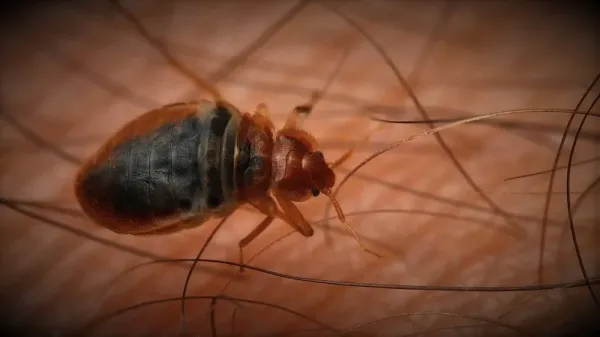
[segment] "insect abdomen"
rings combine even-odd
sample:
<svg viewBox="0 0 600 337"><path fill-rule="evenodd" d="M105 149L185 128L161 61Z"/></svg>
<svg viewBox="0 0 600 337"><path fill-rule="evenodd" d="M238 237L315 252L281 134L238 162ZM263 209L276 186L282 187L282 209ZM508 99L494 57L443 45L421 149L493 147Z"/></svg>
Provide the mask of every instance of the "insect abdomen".
<svg viewBox="0 0 600 337"><path fill-rule="evenodd" d="M84 196L84 203L91 204L93 213L98 211L106 216L140 224L145 228L162 219L176 217L187 217L208 212L217 212L221 207L234 201L233 167L235 148L235 138L239 121L239 112L209 104L198 105L186 117L176 121L167 121L158 127L123 141L111 148L102 161L87 170L78 184L78 194Z"/></svg>
<svg viewBox="0 0 600 337"><path fill-rule="evenodd" d="M179 122L167 124L145 135L128 140L116 146L104 164L97 166L90 171L82 182L82 186L86 194L117 217L138 220L147 218L168 216L180 211L190 211L195 197L202 192L198 168L197 152L203 128L202 120L193 115Z"/></svg>

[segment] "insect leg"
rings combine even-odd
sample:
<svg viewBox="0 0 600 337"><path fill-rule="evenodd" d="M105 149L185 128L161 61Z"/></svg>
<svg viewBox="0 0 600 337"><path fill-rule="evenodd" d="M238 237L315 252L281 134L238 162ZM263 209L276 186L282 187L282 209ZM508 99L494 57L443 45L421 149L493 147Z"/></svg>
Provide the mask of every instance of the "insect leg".
<svg viewBox="0 0 600 337"><path fill-rule="evenodd" d="M306 118L313 110L316 105L325 95L331 85L341 70L344 63L350 54L353 44L349 44L346 48L341 58L337 64L334 70L330 75L327 80L323 88L318 91L313 92L310 102L302 105L296 106L291 115L288 118L288 121L291 117L294 121L289 120L289 127L294 128L300 128L302 124ZM288 125L286 122L286 128Z"/></svg>
<svg viewBox="0 0 600 337"><path fill-rule="evenodd" d="M267 198L258 202L251 202L250 204L259 210L259 211L267 216L257 227L239 242L240 262L240 273L244 271L243 264L243 248L249 244L253 240L268 227L276 217L281 219L287 223L299 232L306 237L313 236L314 231L302 216L302 219L306 225L301 222L290 220L286 213L279 210L275 201L272 197L267 197Z"/></svg>
<svg viewBox="0 0 600 337"><path fill-rule="evenodd" d="M284 125L283 129L294 129L298 128L299 121L301 115L308 115L312 110L312 104L302 105L295 107L291 113L288 117Z"/></svg>
<svg viewBox="0 0 600 337"><path fill-rule="evenodd" d="M307 237L313 235L312 228L308 231L292 220L286 213L279 210L275 201L272 197L268 197L265 199L255 203L251 203L251 205L267 216L273 216L278 218L284 221L303 235Z"/></svg>
<svg viewBox="0 0 600 337"><path fill-rule="evenodd" d="M269 226L275 218L274 216L268 215L264 220L245 237L239 242L240 267L240 273L244 272L244 267L243 248L251 242Z"/></svg>
<svg viewBox="0 0 600 337"><path fill-rule="evenodd" d="M299 230L305 237L309 237L314 234L314 230L304 217L298 208L289 200L280 194L276 188L272 188L272 192L275 198L285 213L295 225L293 227Z"/></svg>

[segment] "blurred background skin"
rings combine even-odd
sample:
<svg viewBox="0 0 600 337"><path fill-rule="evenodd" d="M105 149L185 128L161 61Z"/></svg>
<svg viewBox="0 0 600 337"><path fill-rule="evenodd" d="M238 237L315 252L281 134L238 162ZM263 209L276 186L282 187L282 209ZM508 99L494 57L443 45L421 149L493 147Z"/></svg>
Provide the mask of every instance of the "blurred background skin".
<svg viewBox="0 0 600 337"><path fill-rule="evenodd" d="M180 297L190 263L150 263L124 274L133 266L156 260L194 258L218 221L169 236L141 237L113 234L82 216L71 188L78 165L128 120L163 104L209 96L171 66L108 1L33 3L3 11L0 137L0 241L0 281L3 326L18 331L46 335L67 331L116 310L145 301ZM568 158L581 115L574 118L560 156L551 194L547 194L551 170L570 113L543 112L510 115L446 130L437 138L428 135L394 149L363 166L339 191L338 198L351 223L369 247L386 256L380 260L362 251L344 226L334 219L325 224L322 218L336 215L323 196L298 205L308 219L315 224L315 236L307 239L296 233L271 244L291 229L278 220L244 250L248 259L270 245L250 265L297 276L341 281L426 286L513 286L565 283L583 279L569 227L566 202ZM302 8L246 58L236 58L264 32L298 5L292 1L127 1L121 2L189 68L209 78L240 110L252 112L261 101L269 106L275 125L280 127L293 107L305 103L340 68L324 96L303 126L317 138L327 159L334 159L378 125L384 125L338 172L338 182L365 157L393 142L428 129L425 124L382 124L367 117L421 121L423 117L380 54L358 31L317 1ZM571 2L530 2L352 1L330 3L357 22L388 54L408 82L431 119L452 119L512 109L574 109L600 69L599 28L591 7ZM599 310L585 285L548 291L472 292L362 288L300 282L249 270L226 289L226 296L274 304L280 308L244 302L217 301L213 326L206 318L211 298L186 301L187 334L243 336L328 336L373 321L359 328L364 336L477 336L558 335L597 330ZM573 155L569 186L575 231L587 275L592 280L600 272L598 189L600 123L595 115L586 118ZM94 327L96 335L172 336L180 332L180 302L173 301L134 309ZM238 262L237 243L262 219L257 213L242 209L226 222L201 257ZM188 296L216 296L238 269L234 266L199 263L188 288ZM600 90L597 84L580 108L587 110ZM547 172L517 179L505 179L542 171Z"/></svg>

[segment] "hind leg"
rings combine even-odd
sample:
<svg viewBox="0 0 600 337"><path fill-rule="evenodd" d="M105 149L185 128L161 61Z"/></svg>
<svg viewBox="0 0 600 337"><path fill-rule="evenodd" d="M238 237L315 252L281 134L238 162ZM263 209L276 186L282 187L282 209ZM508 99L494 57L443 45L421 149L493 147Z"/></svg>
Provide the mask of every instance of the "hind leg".
<svg viewBox="0 0 600 337"><path fill-rule="evenodd" d="M293 227L300 231L305 237L309 237L313 235L314 231L312 227L304 217L298 208L294 204L293 202L289 200L278 191L277 188L273 188L272 192L275 198L293 225Z"/></svg>
<svg viewBox="0 0 600 337"><path fill-rule="evenodd" d="M273 216L279 218L295 229L303 235L303 236L308 237L312 236L314 232L309 224L304 220L303 222L298 220L284 208L283 212L277 207L277 203L272 197L268 197L266 200L262 200L259 202L252 203L252 205L262 213L268 216ZM279 199L276 193L274 191L274 195L279 203ZM281 208L286 207L280 202Z"/></svg>

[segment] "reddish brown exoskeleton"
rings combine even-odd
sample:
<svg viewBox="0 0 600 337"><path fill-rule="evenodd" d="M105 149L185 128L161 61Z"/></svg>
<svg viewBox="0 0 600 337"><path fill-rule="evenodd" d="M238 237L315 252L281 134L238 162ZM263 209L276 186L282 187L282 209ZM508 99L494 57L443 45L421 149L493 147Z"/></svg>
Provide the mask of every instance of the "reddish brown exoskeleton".
<svg viewBox="0 0 600 337"><path fill-rule="evenodd" d="M356 233L346 221L341 208L331 191L336 179L334 169L352 155L353 148L328 165L313 136L299 127L299 116L310 112L318 96L310 104L294 108L282 128L276 131L265 104L259 104L253 113L243 113L223 98L216 88L184 67L160 45L126 9L114 3L149 42L156 45L170 63L212 96L212 100L174 103L148 112L128 123L105 143L78 171L74 192L83 210L93 221L117 233L137 235L166 234L198 226L210 219L227 217L242 205L249 204L267 216L258 226L239 242L240 252L276 218L280 218L306 237L313 236L313 229L294 203L305 201L322 193L332 201L340 221L347 225L363 249L377 255L364 247Z"/></svg>
<svg viewBox="0 0 600 337"><path fill-rule="evenodd" d="M128 123L105 143L80 169L75 184L76 197L85 213L98 224L118 233L136 235L167 234L198 226L212 218L227 216L244 204L249 204L265 214L266 218L239 243L240 251L267 227L276 218L280 218L306 237L313 236L313 229L294 203L305 201L322 193L331 199L340 220L350 228L361 246L360 240L347 222L341 209L331 191L336 179L333 169L349 157L351 150L332 163L327 164L313 136L298 127L299 114L311 112L311 105L294 108L282 129L275 131L265 104L260 104L253 114L240 112L236 107L221 99L172 104L150 111Z"/></svg>

